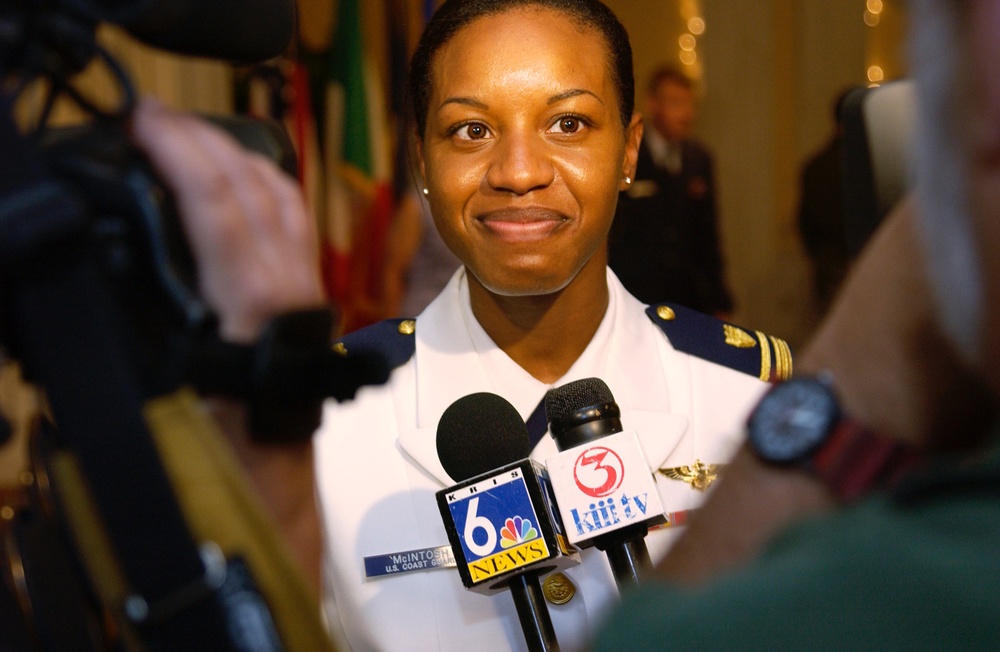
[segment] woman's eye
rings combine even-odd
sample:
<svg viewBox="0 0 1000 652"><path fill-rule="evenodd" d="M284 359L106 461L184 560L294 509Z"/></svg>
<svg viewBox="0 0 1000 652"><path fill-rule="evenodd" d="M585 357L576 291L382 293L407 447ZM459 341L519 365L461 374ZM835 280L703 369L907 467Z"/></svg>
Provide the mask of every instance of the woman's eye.
<svg viewBox="0 0 1000 652"><path fill-rule="evenodd" d="M575 133L580 130L583 125L583 121L579 118L574 116L565 116L560 118L553 126L553 130L559 133L570 134Z"/></svg>
<svg viewBox="0 0 1000 652"><path fill-rule="evenodd" d="M487 138L489 135L489 131L486 126L480 123L469 123L459 127L452 133L460 139L467 140L477 140Z"/></svg>

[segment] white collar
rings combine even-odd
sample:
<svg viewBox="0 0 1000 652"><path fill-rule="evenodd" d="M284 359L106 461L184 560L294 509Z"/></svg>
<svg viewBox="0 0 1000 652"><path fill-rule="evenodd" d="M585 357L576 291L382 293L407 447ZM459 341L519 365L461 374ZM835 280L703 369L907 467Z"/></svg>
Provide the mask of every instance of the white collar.
<svg viewBox="0 0 1000 652"><path fill-rule="evenodd" d="M583 378L600 377L607 383L622 409L625 428L637 430L651 466L657 466L669 454L687 428L688 418L671 412L670 406L679 398L681 406L689 401L689 370L670 354L673 349L643 313L643 306L625 290L613 273L608 269L609 305L592 341L566 374L552 386L535 379L498 348L472 314L464 268L457 271L441 294L417 319L415 361L417 423L415 429L400 432L399 447L445 486L454 483L442 469L436 450L436 426L442 412L460 397L482 391L501 395L513 404L523 419L527 419L550 388ZM531 454L539 461L558 451L547 434Z"/></svg>

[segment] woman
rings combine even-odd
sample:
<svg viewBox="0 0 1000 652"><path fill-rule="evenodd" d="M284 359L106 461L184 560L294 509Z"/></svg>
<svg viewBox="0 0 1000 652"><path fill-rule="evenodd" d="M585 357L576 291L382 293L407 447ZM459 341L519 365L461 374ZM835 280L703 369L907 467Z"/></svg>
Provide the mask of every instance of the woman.
<svg viewBox="0 0 1000 652"><path fill-rule="evenodd" d="M773 354L766 341L708 318L663 310L655 322L607 269L605 244L619 193L630 185L642 130L640 117L634 113L631 52L626 33L612 13L597 0L449 0L429 22L411 65L410 89L417 128L419 165L435 225L463 265L440 296L414 321L378 325L343 340L346 355L374 346L398 363L387 385L363 390L354 402L328 406L317 442L317 475L326 533L326 612L330 626L356 649L522 649L524 640L510 595L483 596L467 592L453 567L384 574L365 570L365 559L442 546L448 542L433 494L454 482L442 468L434 445L439 416L456 399L479 390L503 395L528 421L549 388L584 377L605 379L622 409L622 424L637 431L653 470L725 462L737 443L740 421L766 385L760 380L762 352ZM565 572L576 594L566 604L548 606L560 642L565 648L580 643L617 594L606 557L592 548L584 552L582 564ZM690 339L691 323L708 324L709 331L696 333L732 353L747 352L759 362L752 376L677 349L663 329L676 329L679 340ZM693 509L704 494L688 483L659 474L657 484L668 512ZM652 558L661 557L675 532L665 528L646 537ZM546 434L531 455L541 461L557 450Z"/></svg>

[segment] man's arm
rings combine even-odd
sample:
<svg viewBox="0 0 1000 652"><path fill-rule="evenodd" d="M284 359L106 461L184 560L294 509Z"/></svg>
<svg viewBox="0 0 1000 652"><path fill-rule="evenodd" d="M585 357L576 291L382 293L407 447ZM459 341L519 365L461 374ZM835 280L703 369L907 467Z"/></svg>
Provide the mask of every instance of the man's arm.
<svg viewBox="0 0 1000 652"><path fill-rule="evenodd" d="M233 343L254 343L267 323L275 316L288 311L319 306L325 303L318 271L318 240L313 219L309 216L297 184L263 156L244 150L224 132L193 116L169 111L154 101L141 101L133 122L134 137L174 195L183 225L197 262L199 294L218 315L220 336ZM208 403L262 499L262 503L300 561L310 586L319 593L321 539L314 487L312 444L268 445L253 443L247 435L246 411L239 402L214 399Z"/></svg>
<svg viewBox="0 0 1000 652"><path fill-rule="evenodd" d="M810 375L826 369L834 374L835 388L848 415L880 433L922 449L940 448L938 424L948 423L949 445L954 445L955 432L964 430L971 436L959 445L974 445L986 429L984 404L989 400L979 381L962 368L933 323L934 303L924 270L912 204L906 202L889 217L858 262L817 335L796 362L797 375ZM834 498L818 480L802 471L764 465L745 446L736 456L713 495L691 521L691 526L655 571L660 578L680 583L697 584L754 558L774 535L796 520L835 507Z"/></svg>

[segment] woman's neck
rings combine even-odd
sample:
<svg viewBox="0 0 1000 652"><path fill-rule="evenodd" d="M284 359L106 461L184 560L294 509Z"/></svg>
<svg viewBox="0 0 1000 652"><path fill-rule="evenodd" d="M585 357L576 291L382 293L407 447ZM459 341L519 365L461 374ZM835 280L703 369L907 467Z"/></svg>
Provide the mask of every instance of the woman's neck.
<svg viewBox="0 0 1000 652"><path fill-rule="evenodd" d="M541 382L552 383L562 377L585 350L596 332L607 310L609 295L605 266L587 263L566 288L552 294L535 296L508 296L498 295L488 290L472 275L468 275L470 298L473 314L491 339L516 363Z"/></svg>

